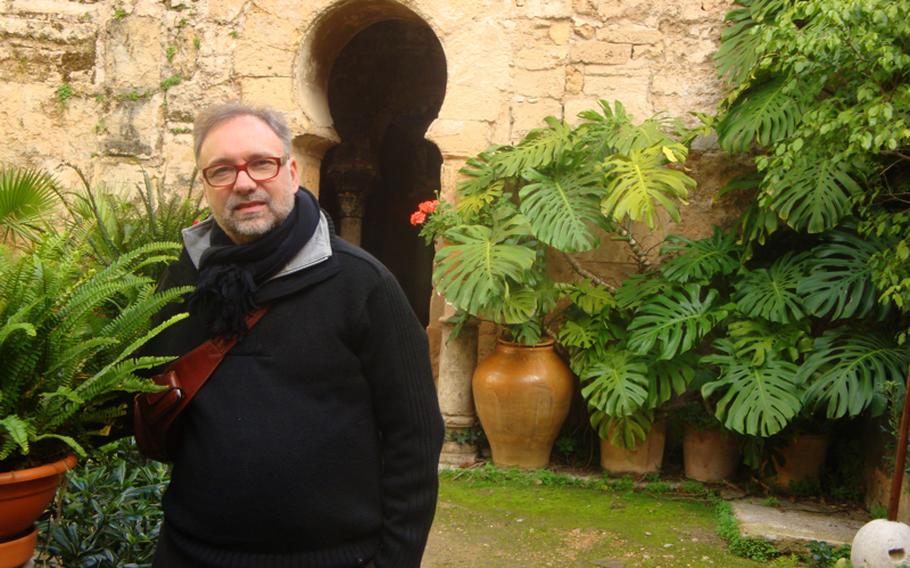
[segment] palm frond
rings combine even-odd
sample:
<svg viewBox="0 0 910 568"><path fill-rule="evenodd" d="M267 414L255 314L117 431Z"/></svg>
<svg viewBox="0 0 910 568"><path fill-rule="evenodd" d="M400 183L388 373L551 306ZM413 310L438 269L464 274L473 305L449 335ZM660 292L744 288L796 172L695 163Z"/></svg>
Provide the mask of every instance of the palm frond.
<svg viewBox="0 0 910 568"><path fill-rule="evenodd" d="M59 193L56 180L44 171L36 169L9 167L0 169L0 231L2 240L6 240L12 235L28 239L34 239L44 218L59 201Z"/></svg>

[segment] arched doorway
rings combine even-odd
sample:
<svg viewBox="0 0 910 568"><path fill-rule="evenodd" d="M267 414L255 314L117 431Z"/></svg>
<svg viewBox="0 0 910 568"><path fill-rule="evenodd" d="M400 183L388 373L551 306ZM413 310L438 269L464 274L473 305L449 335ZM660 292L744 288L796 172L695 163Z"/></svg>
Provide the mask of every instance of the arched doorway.
<svg viewBox="0 0 910 568"><path fill-rule="evenodd" d="M427 128L436 117L443 101L446 84L446 64L442 47L432 29L418 18L377 20L363 28L341 49L328 74L328 105L340 143L327 151L321 165L319 197L322 205L332 216L342 236L359 245L382 261L395 275L424 325L428 323L433 249L418 237L418 229L409 225L409 216L421 201L432 199L439 188L442 158L438 149L424 138Z"/></svg>

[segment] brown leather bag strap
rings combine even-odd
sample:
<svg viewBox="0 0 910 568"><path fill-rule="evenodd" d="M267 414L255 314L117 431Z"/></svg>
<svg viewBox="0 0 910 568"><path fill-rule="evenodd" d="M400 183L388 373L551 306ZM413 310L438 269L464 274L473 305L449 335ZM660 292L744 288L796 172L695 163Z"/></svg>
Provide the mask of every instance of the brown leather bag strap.
<svg viewBox="0 0 910 568"><path fill-rule="evenodd" d="M179 380L180 400L176 407L174 417L183 410L202 387L237 341L236 336L228 340L218 338L206 341L170 364L165 371L174 371ZM249 313L246 318L247 329L252 329L268 310L264 307Z"/></svg>

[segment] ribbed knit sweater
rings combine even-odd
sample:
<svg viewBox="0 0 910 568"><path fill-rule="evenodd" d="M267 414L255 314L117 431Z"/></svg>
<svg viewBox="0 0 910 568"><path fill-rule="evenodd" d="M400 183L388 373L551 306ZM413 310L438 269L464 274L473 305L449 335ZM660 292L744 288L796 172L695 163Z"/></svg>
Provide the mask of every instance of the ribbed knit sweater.
<svg viewBox="0 0 910 568"><path fill-rule="evenodd" d="M198 566L251 567L351 568L372 560L377 568L418 568L434 513L437 491L437 466L444 430L430 370L427 337L393 276L369 254L332 236L332 256L319 264L268 282L262 290L270 310L245 338L238 342L180 417L172 479L163 500L166 530L175 546ZM158 336L150 352L180 355L207 339L201 322L191 316ZM164 287L193 283L199 274L186 252L168 272Z"/></svg>

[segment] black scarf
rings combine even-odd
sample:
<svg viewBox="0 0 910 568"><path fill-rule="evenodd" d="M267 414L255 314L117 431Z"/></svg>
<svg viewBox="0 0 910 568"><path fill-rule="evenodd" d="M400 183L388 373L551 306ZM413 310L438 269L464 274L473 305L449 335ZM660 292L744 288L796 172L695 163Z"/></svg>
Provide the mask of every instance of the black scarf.
<svg viewBox="0 0 910 568"><path fill-rule="evenodd" d="M278 272L295 256L314 234L320 219L320 209L314 195L302 188L296 193L294 209L280 225L253 242L247 244L235 245L219 226L214 222L211 238L212 246L203 253L199 265L199 276L196 288L189 300L189 312L202 318L212 337L224 336L231 337L244 335L247 331L245 316L257 307L257 293L261 285Z"/></svg>

